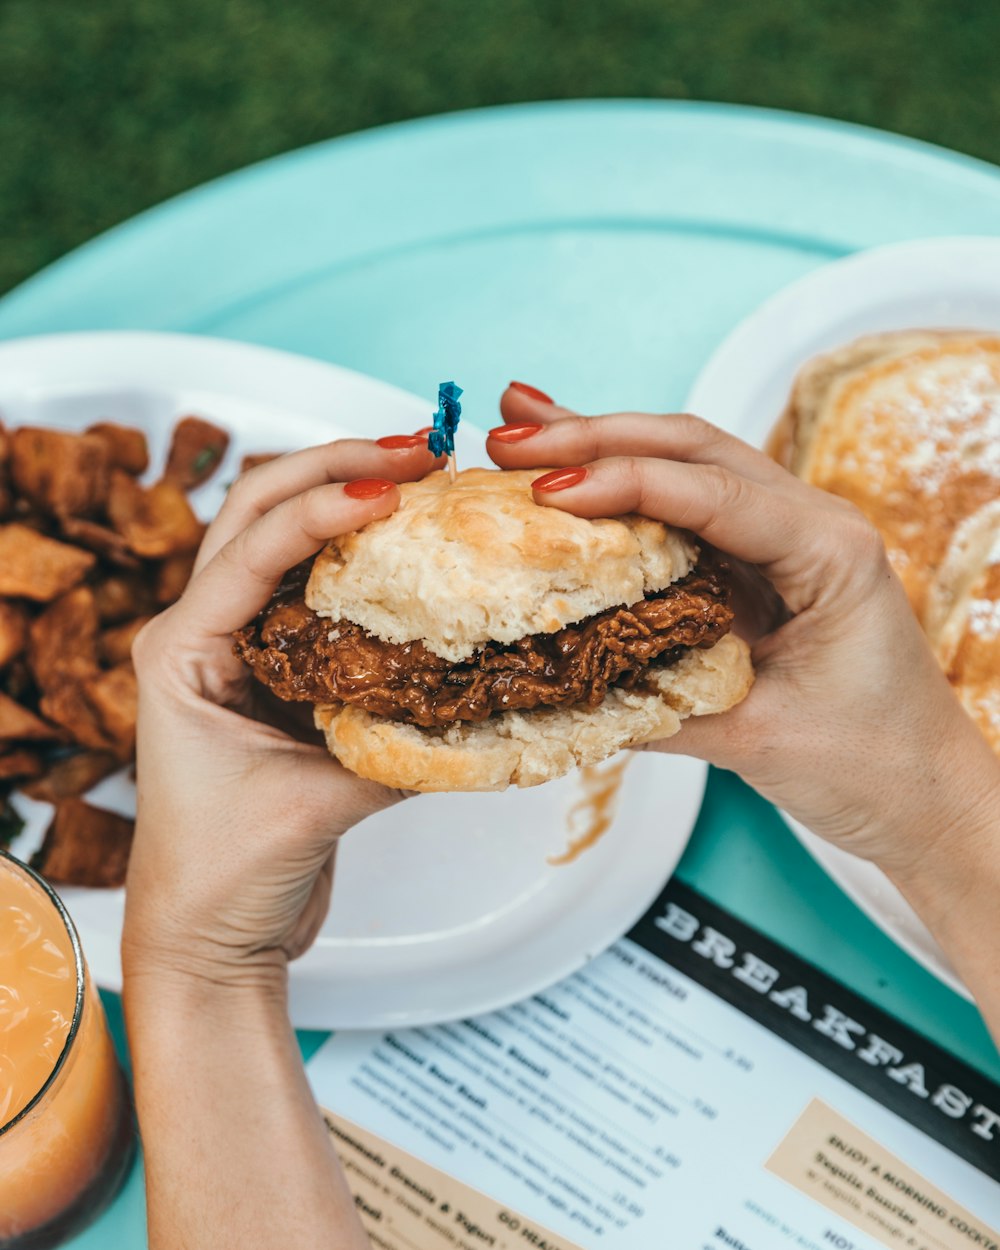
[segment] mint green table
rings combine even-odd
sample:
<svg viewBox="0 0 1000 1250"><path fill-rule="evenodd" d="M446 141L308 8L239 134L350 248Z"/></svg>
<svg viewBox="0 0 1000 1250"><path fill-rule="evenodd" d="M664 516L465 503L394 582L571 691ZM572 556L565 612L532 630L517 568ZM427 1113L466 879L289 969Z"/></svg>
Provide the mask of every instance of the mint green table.
<svg viewBox="0 0 1000 1250"><path fill-rule="evenodd" d="M80 329L159 329L219 335L302 352L367 372L420 393L432 393L440 377L458 375L468 393L467 417L485 427L495 421L495 398L511 376L529 381L580 410L675 408L720 337L780 286L829 260L881 243L929 235L1000 233L1000 170L894 136L807 118L732 107L646 102L604 102L521 106L419 121L338 140L275 159L191 192L95 240L0 301L0 337ZM730 776L716 774L679 874L688 882L994 1078L1000 1079L1000 1061L976 1012L898 950L817 868L770 807ZM80 1250L137 1250L145 1245L141 1175L138 1167L115 1207L73 1244ZM121 1040L119 1000L107 994L108 1010ZM303 1053L310 1054L322 1035L302 1034Z"/></svg>

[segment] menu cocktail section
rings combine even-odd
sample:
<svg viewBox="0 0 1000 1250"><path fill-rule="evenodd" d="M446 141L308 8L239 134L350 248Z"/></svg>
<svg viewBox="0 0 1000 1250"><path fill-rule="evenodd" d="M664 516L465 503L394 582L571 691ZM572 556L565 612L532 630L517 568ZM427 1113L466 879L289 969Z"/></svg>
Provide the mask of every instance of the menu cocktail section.
<svg viewBox="0 0 1000 1250"><path fill-rule="evenodd" d="M133 1148L131 1105L96 992L89 980L74 930L59 902L41 881L0 851L0 1250L55 1246L90 1220L111 1198L126 1173Z"/></svg>

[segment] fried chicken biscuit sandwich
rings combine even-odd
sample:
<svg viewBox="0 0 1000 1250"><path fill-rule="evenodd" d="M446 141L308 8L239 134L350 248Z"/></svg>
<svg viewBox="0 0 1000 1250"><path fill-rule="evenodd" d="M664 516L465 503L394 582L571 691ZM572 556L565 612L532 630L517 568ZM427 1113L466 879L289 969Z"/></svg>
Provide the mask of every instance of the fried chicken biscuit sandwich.
<svg viewBox="0 0 1000 1250"><path fill-rule="evenodd" d="M753 679L747 646L731 632L733 616L724 563L702 558L689 535L638 515L592 520L534 503L531 486L539 472L473 469L460 473L453 485L444 470L401 486L401 505L393 514L331 541L308 567L293 570L260 616L236 636L236 652L280 698L311 703L330 750L349 770L390 786L421 791L485 791L540 784L581 765L597 763L623 748L671 736L687 716L722 712L746 697Z"/></svg>

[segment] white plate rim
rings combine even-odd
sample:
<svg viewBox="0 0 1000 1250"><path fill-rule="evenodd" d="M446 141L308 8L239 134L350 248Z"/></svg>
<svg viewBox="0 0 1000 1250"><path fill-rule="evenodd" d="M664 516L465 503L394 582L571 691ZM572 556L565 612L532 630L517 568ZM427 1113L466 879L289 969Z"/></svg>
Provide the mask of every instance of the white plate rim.
<svg viewBox="0 0 1000 1250"><path fill-rule="evenodd" d="M891 295L893 303L929 300L929 284L945 282L947 289L1000 306L1000 236L948 236L886 244L826 263L781 288L745 317L725 336L702 367L687 394L685 408L727 429L739 428L742 438L759 445L779 413L759 410L749 415L732 416L734 380L739 379L742 408L752 407L753 397L768 383L788 391L798 369L817 353L839 346L860 334L902 329L994 328L970 325L965 314L936 308L933 321L917 319L907 325L887 320L879 311ZM863 329L841 329L856 322L867 326ZM782 352L781 369L776 375L776 355ZM880 288L875 299L866 287Z"/></svg>

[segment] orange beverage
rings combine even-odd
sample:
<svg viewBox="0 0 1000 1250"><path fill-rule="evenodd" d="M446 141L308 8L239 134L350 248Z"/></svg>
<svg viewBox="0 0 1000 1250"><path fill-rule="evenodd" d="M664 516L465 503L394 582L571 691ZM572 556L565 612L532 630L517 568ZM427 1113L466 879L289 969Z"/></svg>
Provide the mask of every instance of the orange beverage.
<svg viewBox="0 0 1000 1250"><path fill-rule="evenodd" d="M0 1250L43 1250L74 1235L109 1203L128 1171L134 1144L131 1106L128 1091L111 1042L100 1000L89 978L76 932L59 898L33 873L0 849Z"/></svg>

